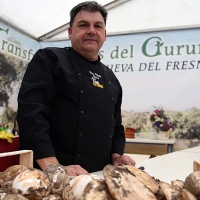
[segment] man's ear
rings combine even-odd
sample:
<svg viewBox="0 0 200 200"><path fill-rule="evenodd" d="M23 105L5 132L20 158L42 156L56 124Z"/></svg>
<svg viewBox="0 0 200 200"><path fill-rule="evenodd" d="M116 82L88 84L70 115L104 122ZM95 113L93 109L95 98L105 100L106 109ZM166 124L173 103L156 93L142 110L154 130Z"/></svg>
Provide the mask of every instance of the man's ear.
<svg viewBox="0 0 200 200"><path fill-rule="evenodd" d="M71 36L72 30L70 26L68 29L68 37L71 38Z"/></svg>

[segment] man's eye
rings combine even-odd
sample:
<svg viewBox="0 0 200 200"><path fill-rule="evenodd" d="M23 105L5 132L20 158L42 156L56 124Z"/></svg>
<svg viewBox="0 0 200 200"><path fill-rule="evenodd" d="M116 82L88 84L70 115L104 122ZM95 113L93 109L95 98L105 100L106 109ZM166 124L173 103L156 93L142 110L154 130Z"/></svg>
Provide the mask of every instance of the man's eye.
<svg viewBox="0 0 200 200"><path fill-rule="evenodd" d="M78 26L82 27L86 27L86 24L81 24Z"/></svg>
<svg viewBox="0 0 200 200"><path fill-rule="evenodd" d="M94 26L97 28L103 28L101 27L103 26L99 25Z"/></svg>

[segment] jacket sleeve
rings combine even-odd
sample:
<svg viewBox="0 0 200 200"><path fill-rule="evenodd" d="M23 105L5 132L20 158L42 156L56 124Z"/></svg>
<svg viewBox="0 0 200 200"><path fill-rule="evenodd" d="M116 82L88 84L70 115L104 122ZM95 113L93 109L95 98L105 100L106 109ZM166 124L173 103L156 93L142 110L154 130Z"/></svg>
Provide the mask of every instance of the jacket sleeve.
<svg viewBox="0 0 200 200"><path fill-rule="evenodd" d="M50 50L48 49L38 50L33 58L29 64L26 71L22 81L21 87L18 96L18 103L17 120L19 127L19 136L20 142L19 147L22 151L24 149L33 150L34 154L34 159L38 159L52 156L56 156L49 135L49 131L50 127L48 122L48 118L50 111L50 107L56 93L57 89L56 85L56 81L53 77L53 73L55 69L57 61L57 56Z"/></svg>
<svg viewBox="0 0 200 200"><path fill-rule="evenodd" d="M121 155L124 153L125 141L124 126L122 124L121 110L122 96L122 88L118 80L117 81L118 86L119 90L119 93L117 103L116 103L114 116L115 122L114 133L112 143L111 154L113 153L117 153Z"/></svg>

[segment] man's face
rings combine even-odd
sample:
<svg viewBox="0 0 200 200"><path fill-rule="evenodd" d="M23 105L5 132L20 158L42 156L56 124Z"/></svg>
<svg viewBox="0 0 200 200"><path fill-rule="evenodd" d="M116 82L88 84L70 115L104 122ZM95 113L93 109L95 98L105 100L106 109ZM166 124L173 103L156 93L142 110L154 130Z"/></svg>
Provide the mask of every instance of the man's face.
<svg viewBox="0 0 200 200"><path fill-rule="evenodd" d="M97 60L98 58L98 53L103 44L106 39L106 33L104 20L100 12L88 12L84 10L81 10L75 17L72 25L73 26L68 29L68 35L71 40L72 45L73 49L83 56L87 58L89 60Z"/></svg>

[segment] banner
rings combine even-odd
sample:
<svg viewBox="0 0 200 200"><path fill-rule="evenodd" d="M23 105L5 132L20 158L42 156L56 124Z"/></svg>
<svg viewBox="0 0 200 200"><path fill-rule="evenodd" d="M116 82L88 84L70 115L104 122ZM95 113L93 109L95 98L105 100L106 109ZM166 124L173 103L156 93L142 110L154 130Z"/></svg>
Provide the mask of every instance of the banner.
<svg viewBox="0 0 200 200"><path fill-rule="evenodd" d="M22 78L26 69L27 65L32 58L35 52L40 46L38 42L30 38L23 35L12 28L0 22L0 86L1 84L0 91L0 122L1 126L4 126L12 129L16 120L17 102L17 97Z"/></svg>
<svg viewBox="0 0 200 200"><path fill-rule="evenodd" d="M146 137L151 131L152 124L150 121L150 116L157 107L162 107L168 117L178 121L176 129L171 131L170 138L181 139L180 149L184 146L194 146L199 145L200 133L200 104L199 100L200 96L198 92L200 88L199 69L200 71L200 42L199 38L200 32L199 28L187 30L165 31L159 32L143 33L124 35L109 36L100 52L102 58L102 62L108 66L115 74L118 78L123 88L123 96L122 111L123 123L125 127L131 127L142 133Z"/></svg>
<svg viewBox="0 0 200 200"><path fill-rule="evenodd" d="M122 115L123 125L127 128L132 128L141 133L141 137L148 137L151 132L152 124L150 120L150 115L154 113L155 107L162 107L168 117L178 121L177 127L170 132L170 137L182 141L177 148L181 149L199 145L200 133L200 116L199 87L200 50L199 29L188 29L186 30L179 30L122 35L108 36L104 44L99 53L102 61L106 65L113 71L121 83L123 90ZM0 22L0 82L1 86L0 91L0 123L8 126L16 120L17 102L18 91L27 65L37 50L41 48L50 47L62 47L71 46L70 40L47 42L39 42L29 37L18 32L12 28Z"/></svg>

